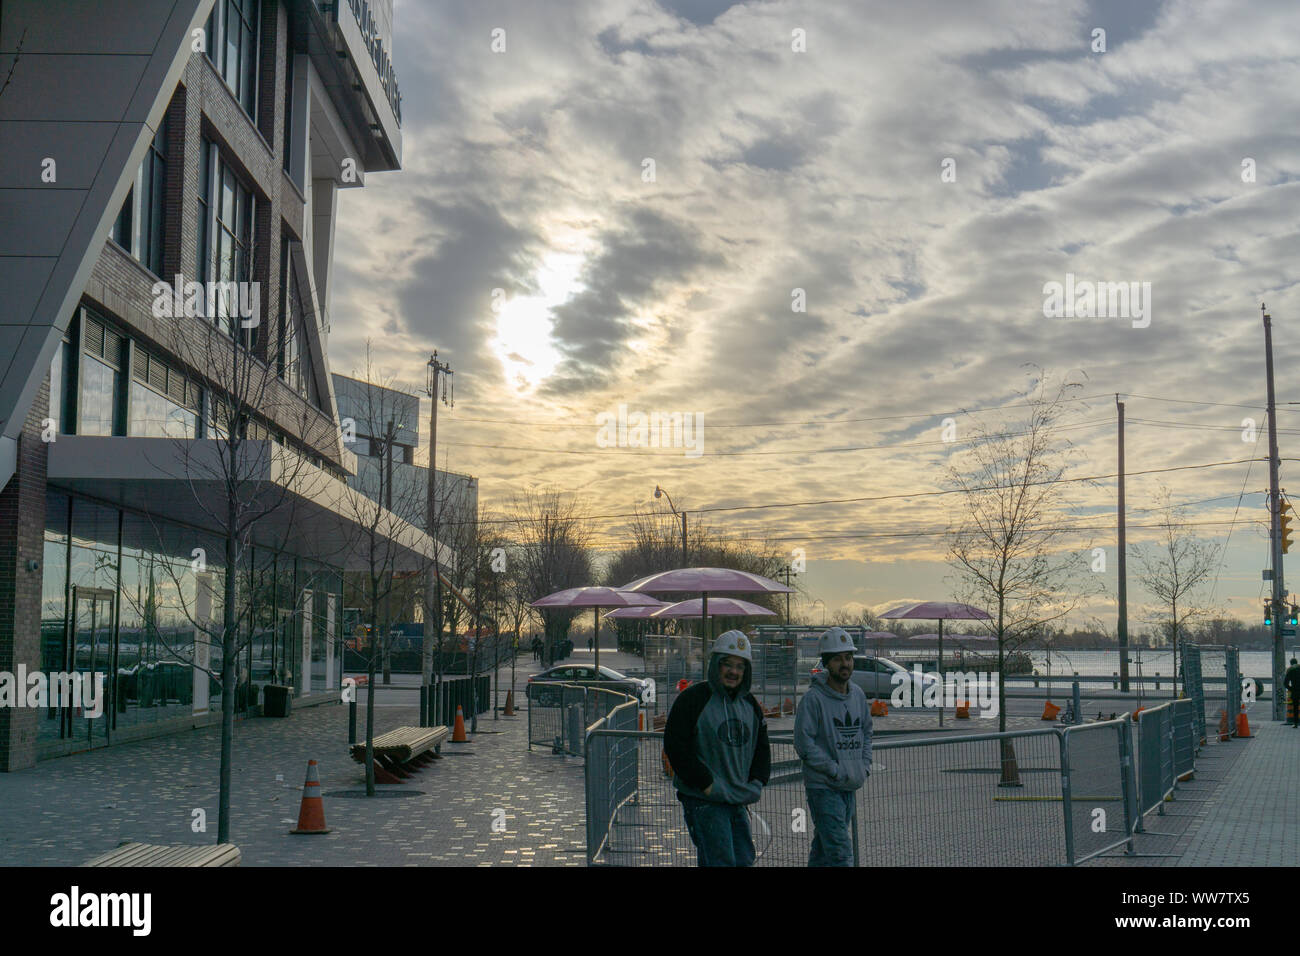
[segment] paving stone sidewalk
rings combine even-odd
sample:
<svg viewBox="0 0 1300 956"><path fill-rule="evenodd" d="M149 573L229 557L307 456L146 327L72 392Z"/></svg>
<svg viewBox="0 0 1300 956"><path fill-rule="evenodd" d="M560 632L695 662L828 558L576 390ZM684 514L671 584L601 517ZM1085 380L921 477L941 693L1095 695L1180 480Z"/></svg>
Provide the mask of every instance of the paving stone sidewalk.
<svg viewBox="0 0 1300 956"><path fill-rule="evenodd" d="M586 864L582 761L527 747L527 711L514 718L481 717L469 744L443 744L444 758L403 785L380 787L381 797L364 799L364 770L347 755L347 707L327 705L296 711L287 719L258 718L238 722L232 782L232 841L241 847L244 865L338 865L342 866L493 865L582 866ZM173 844L204 844L215 840L220 729L214 727L42 762L32 769L0 775L0 865L75 865L129 840ZM328 834L293 837L308 758L319 762ZM394 690L377 695L376 720L379 731L417 722L417 691ZM195 809L206 810L207 833L192 830Z"/></svg>
<svg viewBox="0 0 1300 956"><path fill-rule="evenodd" d="M1252 707L1251 739L1206 744L1197 755L1195 777L1177 786L1172 801L1165 802L1163 815L1153 812L1144 817L1145 832L1135 835L1135 854L1113 853L1085 865L1101 866L1221 867L1230 866L1294 866L1300 863L1300 731L1268 719L1263 706Z"/></svg>

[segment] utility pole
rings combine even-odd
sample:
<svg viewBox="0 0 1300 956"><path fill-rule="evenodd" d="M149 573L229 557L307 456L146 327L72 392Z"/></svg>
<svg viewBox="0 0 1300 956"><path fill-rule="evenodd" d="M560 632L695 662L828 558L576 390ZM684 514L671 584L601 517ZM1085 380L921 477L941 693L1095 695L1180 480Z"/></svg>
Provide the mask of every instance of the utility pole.
<svg viewBox="0 0 1300 956"><path fill-rule="evenodd" d="M785 583L787 587L791 587L791 576L797 574L797 572L793 572L792 567L788 564L776 572L776 576L785 578ZM786 625L790 625L790 598L791 592L786 592L786 610L785 621Z"/></svg>
<svg viewBox="0 0 1300 956"><path fill-rule="evenodd" d="M1128 636L1127 605L1125 471L1125 441L1124 437L1125 415L1125 405L1116 393L1116 402L1118 414L1118 504L1118 619L1117 632L1120 656L1120 690L1126 694L1129 690ZM1177 686L1177 659L1174 663L1175 683L1175 695Z"/></svg>
<svg viewBox="0 0 1300 956"><path fill-rule="evenodd" d="M434 599L429 608L428 589L426 584L426 608L424 632L424 650L422 656L422 681L427 685L433 682L433 653L435 644L440 645L442 634L442 600L440 564L438 552L438 515L436 497L436 442L440 376L453 374L448 364L439 362L436 349L427 363L426 391L431 401L429 463L426 508L426 527L432 542L434 579L433 583ZM443 379L443 390L442 401L447 402L445 379Z"/></svg>
<svg viewBox="0 0 1300 956"><path fill-rule="evenodd" d="M1286 702L1283 684L1285 669L1282 611L1284 591L1282 547L1280 528L1281 502L1279 487L1279 455L1277 441L1271 322L1271 317L1261 303L1265 337L1268 428L1269 435L1270 523L1270 543L1272 555L1272 623L1274 636L1272 678L1273 720L1286 721ZM1229 680L1235 675L1228 675Z"/></svg>

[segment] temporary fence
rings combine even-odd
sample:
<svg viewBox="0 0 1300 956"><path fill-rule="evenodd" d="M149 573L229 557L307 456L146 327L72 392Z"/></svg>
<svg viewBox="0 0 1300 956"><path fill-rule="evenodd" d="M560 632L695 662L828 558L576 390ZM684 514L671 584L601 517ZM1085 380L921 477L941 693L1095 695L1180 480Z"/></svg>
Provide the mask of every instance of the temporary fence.
<svg viewBox="0 0 1300 956"><path fill-rule="evenodd" d="M678 685L683 681L693 683L703 678L702 642L699 637L683 636L648 635L643 639L642 652L644 676L655 680L656 700L652 709L653 713L668 712L679 692ZM799 684L798 651L794 643L774 643L752 642L751 692L765 708L780 708L787 700L792 704L798 698Z"/></svg>
<svg viewBox="0 0 1300 956"><path fill-rule="evenodd" d="M638 699L620 691L601 687L548 681L528 684L528 748L537 745L547 746L569 755L581 756L584 752L583 742L588 730L619 708L623 708L617 721L601 725L612 729L633 730L637 727Z"/></svg>
<svg viewBox="0 0 1300 956"><path fill-rule="evenodd" d="M1135 830L1144 832L1143 818L1154 809L1164 815L1164 804L1174 793L1179 778L1194 769L1196 746L1194 732L1196 703L1188 699L1179 699L1138 713L1137 752L1138 803Z"/></svg>
<svg viewBox="0 0 1300 956"><path fill-rule="evenodd" d="M1074 865L1130 842L1134 831L1136 799L1131 721L1125 718L1078 726L941 738L875 741L871 775L857 794L854 821L855 862L863 866L989 865L998 866ZM668 866L694 865L696 857L662 750L663 734L596 729L587 736L588 863L595 865ZM814 830L807 808L801 765L789 738L772 737L772 775L759 801L748 808L758 866L804 866L808 861Z"/></svg>
<svg viewBox="0 0 1300 956"><path fill-rule="evenodd" d="M1223 717L1227 717L1227 737L1236 735L1236 716L1241 708L1241 682L1238 647L1231 645L1206 645L1183 643L1180 648L1185 698L1196 701L1196 726L1197 740L1212 743L1220 741L1219 727Z"/></svg>

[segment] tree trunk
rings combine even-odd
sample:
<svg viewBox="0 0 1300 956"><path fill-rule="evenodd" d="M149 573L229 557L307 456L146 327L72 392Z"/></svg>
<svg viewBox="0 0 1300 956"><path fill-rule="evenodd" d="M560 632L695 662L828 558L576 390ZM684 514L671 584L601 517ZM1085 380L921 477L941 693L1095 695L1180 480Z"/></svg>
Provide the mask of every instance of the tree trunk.
<svg viewBox="0 0 1300 956"><path fill-rule="evenodd" d="M217 844L230 842L230 790L233 754L233 725L235 709L233 674L237 654L236 625L237 619L235 603L237 564L235 530L237 517L234 498L231 494L228 504L228 531L225 541L225 566L223 588L223 623L221 644L223 653L221 685L222 697L221 745L219 776L218 821Z"/></svg>

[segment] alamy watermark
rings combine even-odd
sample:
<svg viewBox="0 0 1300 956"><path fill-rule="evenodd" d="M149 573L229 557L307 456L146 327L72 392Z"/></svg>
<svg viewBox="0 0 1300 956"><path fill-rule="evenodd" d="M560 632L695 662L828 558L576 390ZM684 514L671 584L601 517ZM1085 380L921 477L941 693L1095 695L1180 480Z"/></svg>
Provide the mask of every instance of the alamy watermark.
<svg viewBox="0 0 1300 956"><path fill-rule="evenodd" d="M890 700L891 706L898 707L917 706L935 708L942 706L952 708L962 703L978 708L983 719L998 715L998 683L996 674L985 672L948 671L944 675L944 685L941 689L938 681L924 681L926 676L918 667L910 671L895 671L890 680L894 686ZM923 688L918 695L917 687Z"/></svg>
<svg viewBox="0 0 1300 956"><path fill-rule="evenodd" d="M239 317L241 327L246 329L258 326L260 322L260 282L228 281L186 282L182 274L175 274L173 283L158 281L150 288L153 296L152 315L156 318L176 318L184 316L194 318Z"/></svg>
<svg viewBox="0 0 1300 956"><path fill-rule="evenodd" d="M39 671L28 672L25 665L20 664L16 672L0 671L0 707L23 708L81 708L83 717L96 720L103 715L105 673L60 672L46 673Z"/></svg>
<svg viewBox="0 0 1300 956"><path fill-rule="evenodd" d="M1044 304L1043 315L1047 318L1131 318L1133 328L1145 328L1150 325L1152 314L1151 282L1109 282L1077 281L1073 273L1066 273L1065 282L1049 281L1043 285Z"/></svg>
<svg viewBox="0 0 1300 956"><path fill-rule="evenodd" d="M674 412L670 413L629 411L627 404L620 404L616 410L597 413L595 417L597 428L596 442L598 447L659 448L682 448L686 458L699 458L703 453L704 416L702 412Z"/></svg>

